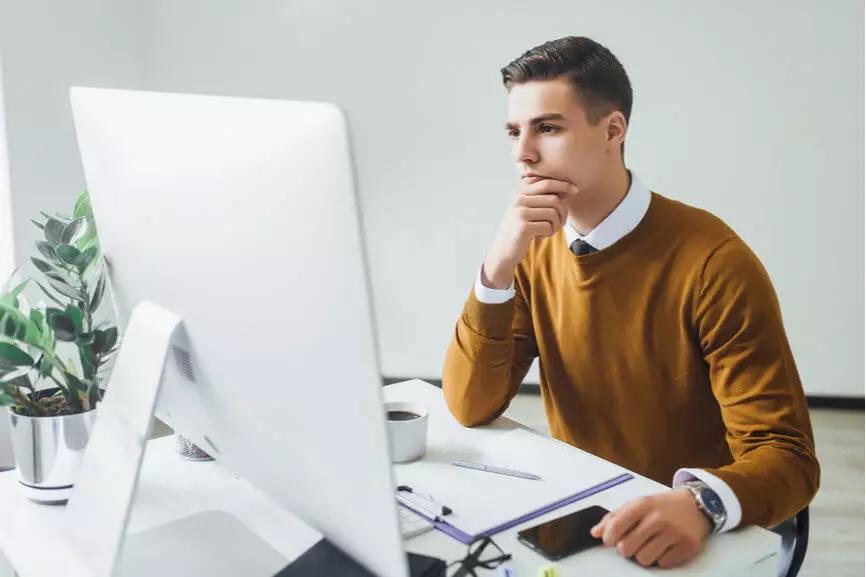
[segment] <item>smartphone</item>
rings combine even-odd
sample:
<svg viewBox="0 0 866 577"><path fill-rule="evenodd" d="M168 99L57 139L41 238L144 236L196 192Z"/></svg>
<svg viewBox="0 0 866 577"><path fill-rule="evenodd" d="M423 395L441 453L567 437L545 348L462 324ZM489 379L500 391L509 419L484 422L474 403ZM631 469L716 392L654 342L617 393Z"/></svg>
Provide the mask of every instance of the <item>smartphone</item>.
<svg viewBox="0 0 866 577"><path fill-rule="evenodd" d="M523 543L550 560L558 560L602 543L602 539L597 539L590 534L590 529L598 523L609 511L601 506L593 506L518 532L518 539Z"/></svg>

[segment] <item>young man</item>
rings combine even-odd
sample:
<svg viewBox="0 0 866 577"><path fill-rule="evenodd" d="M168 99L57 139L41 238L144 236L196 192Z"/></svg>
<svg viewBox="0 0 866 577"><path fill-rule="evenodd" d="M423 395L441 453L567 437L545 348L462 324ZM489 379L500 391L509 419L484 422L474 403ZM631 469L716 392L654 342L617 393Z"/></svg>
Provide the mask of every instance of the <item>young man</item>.
<svg viewBox="0 0 866 577"><path fill-rule="evenodd" d="M677 489L629 503L608 515L591 532L644 566L675 567L698 555L708 534L751 524L774 526L806 507L818 489L819 471L806 402L770 279L756 256L731 228L711 214L649 191L625 166L622 152L632 105L632 88L622 65L609 50L588 38L566 37L532 49L501 70L508 97L508 133L522 184L490 247L457 325L445 362L442 387L451 412L466 427L490 422L505 411L535 357L539 357L542 397L553 436Z"/></svg>

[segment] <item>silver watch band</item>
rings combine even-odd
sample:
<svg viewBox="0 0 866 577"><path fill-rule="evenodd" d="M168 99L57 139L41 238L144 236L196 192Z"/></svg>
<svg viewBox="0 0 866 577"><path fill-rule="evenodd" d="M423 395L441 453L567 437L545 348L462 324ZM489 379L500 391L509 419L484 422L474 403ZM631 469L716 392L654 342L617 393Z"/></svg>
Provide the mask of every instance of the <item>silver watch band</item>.
<svg viewBox="0 0 866 577"><path fill-rule="evenodd" d="M705 503L703 498L702 491L706 489L712 490L707 484L699 480L692 480L683 484L692 494L696 502L698 509L710 520L712 527L712 533L716 533L720 531L727 518L727 513L723 510L721 513L712 511Z"/></svg>

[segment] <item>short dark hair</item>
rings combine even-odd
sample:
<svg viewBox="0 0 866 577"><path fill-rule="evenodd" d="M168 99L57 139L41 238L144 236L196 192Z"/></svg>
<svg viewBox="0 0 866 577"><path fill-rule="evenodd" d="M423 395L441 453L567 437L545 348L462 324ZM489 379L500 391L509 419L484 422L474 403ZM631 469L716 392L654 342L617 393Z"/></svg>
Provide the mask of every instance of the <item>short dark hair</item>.
<svg viewBox="0 0 866 577"><path fill-rule="evenodd" d="M569 36L547 42L527 51L501 70L503 84L509 89L514 85L536 80L547 80L563 76L569 79L586 111L589 122L594 125L604 116L615 110L622 112L628 124L630 120L633 94L629 79L622 65L609 49L587 37Z"/></svg>

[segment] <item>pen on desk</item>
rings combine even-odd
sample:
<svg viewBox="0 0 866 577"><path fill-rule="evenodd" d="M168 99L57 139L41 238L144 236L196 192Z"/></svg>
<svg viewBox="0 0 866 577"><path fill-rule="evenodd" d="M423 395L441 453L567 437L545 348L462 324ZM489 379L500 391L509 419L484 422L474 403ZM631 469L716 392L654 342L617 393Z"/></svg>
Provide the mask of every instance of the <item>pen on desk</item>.
<svg viewBox="0 0 866 577"><path fill-rule="evenodd" d="M411 509L420 509L425 512L435 521L441 521L441 516L446 516L452 513L452 509L434 500L431 496L415 492L412 488L406 485L399 485L397 489L396 497L398 501ZM412 495L413 499L409 499L406 494Z"/></svg>
<svg viewBox="0 0 866 577"><path fill-rule="evenodd" d="M525 472L512 469L505 468L464 461L452 461L452 464L456 466L483 471L533 480L543 480L540 476Z"/></svg>

